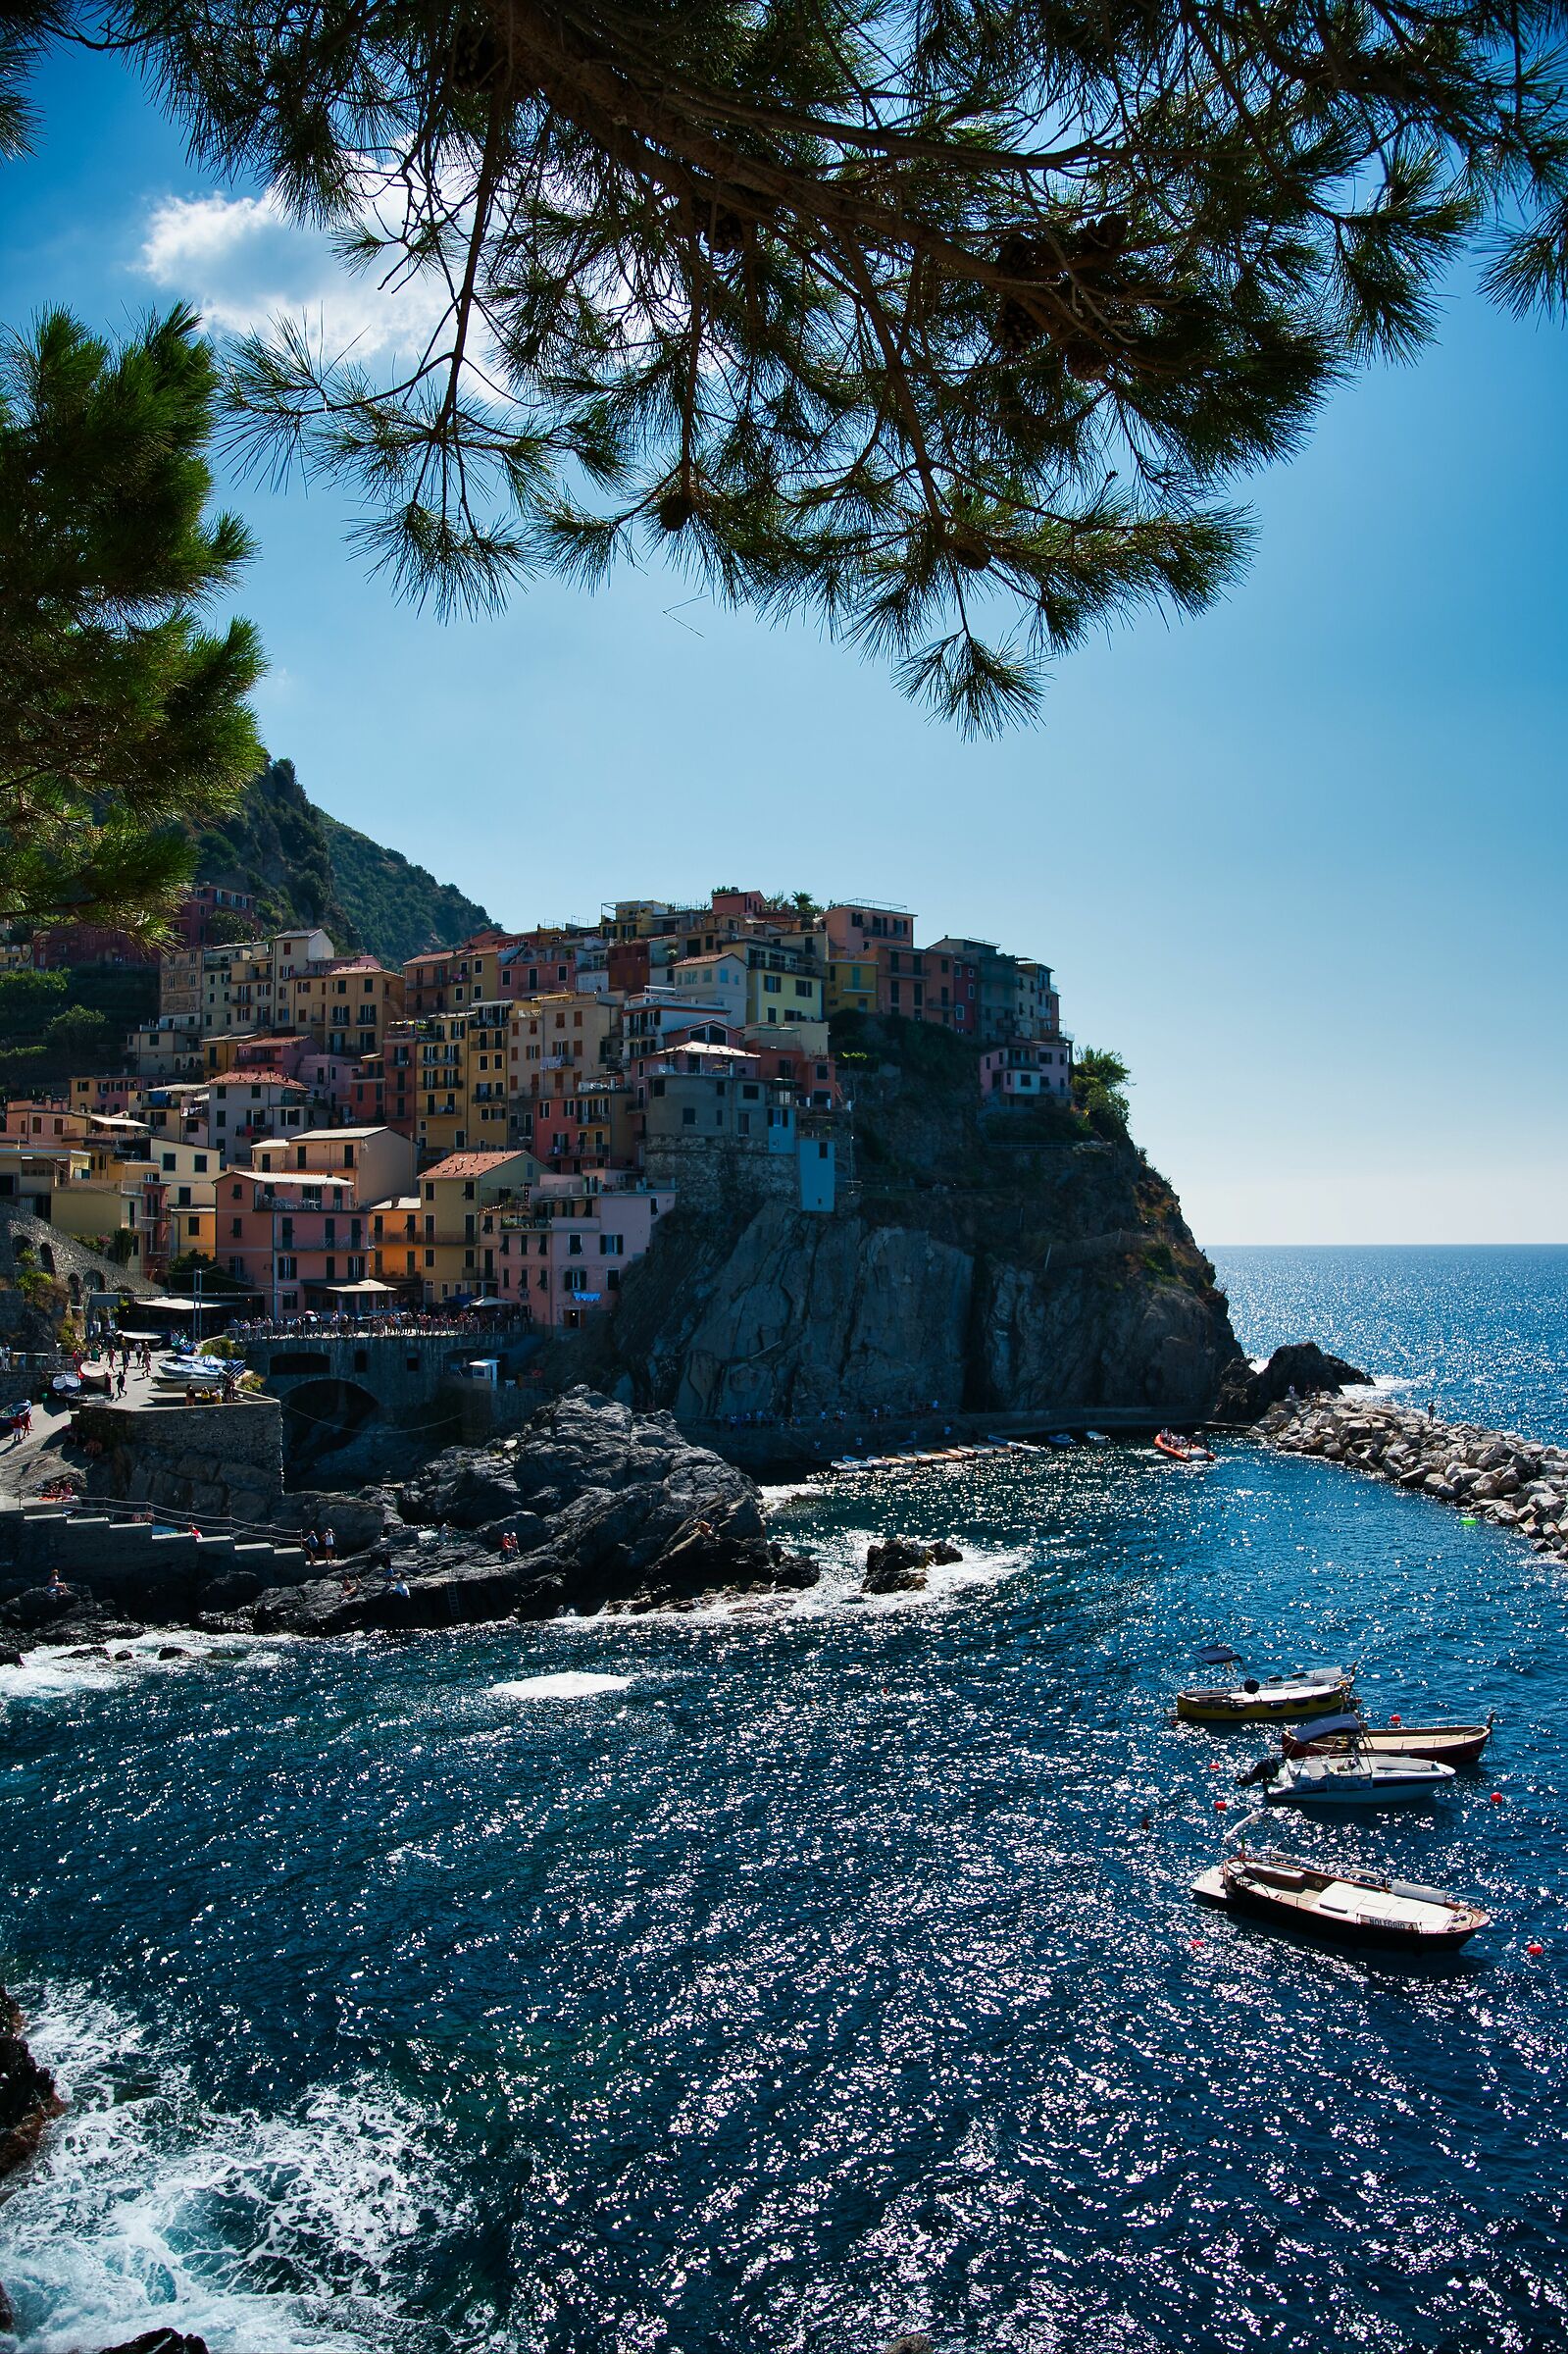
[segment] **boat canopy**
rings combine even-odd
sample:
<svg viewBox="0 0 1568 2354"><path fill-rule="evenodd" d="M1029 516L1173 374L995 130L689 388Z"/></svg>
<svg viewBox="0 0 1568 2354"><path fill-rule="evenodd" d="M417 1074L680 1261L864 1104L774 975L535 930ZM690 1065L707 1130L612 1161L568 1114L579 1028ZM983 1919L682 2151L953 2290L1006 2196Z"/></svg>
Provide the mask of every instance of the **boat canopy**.
<svg viewBox="0 0 1568 2354"><path fill-rule="evenodd" d="M1219 1643L1201 1645L1194 1656L1202 1663L1216 1665L1238 1662L1242 1656L1228 1646Z"/></svg>
<svg viewBox="0 0 1568 2354"><path fill-rule="evenodd" d="M1311 1719L1309 1724L1302 1727L1298 1737L1316 1740L1327 1735L1363 1732L1365 1728L1360 1717L1352 1713L1340 1713Z"/></svg>

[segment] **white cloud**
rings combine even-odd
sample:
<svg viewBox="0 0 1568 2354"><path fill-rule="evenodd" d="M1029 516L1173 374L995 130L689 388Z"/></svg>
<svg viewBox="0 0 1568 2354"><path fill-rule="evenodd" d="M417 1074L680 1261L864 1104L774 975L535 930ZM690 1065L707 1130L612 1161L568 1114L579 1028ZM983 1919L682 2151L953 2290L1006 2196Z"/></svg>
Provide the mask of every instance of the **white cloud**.
<svg viewBox="0 0 1568 2354"><path fill-rule="evenodd" d="M189 299L213 331L240 333L266 328L284 314L301 317L334 358L352 346L357 357L370 361L425 338L445 307L445 288L432 279L387 291L343 267L325 233L292 225L273 189L259 197L224 195L168 196L149 213L138 268L160 290Z"/></svg>

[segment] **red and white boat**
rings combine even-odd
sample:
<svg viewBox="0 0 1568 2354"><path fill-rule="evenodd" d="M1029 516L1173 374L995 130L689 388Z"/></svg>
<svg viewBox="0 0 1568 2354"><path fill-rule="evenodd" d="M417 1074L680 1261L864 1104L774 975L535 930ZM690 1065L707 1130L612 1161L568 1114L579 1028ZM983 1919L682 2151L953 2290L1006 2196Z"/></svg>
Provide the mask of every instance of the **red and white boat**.
<svg viewBox="0 0 1568 2354"><path fill-rule="evenodd" d="M1156 1449L1171 1458L1188 1463L1208 1463L1216 1459L1212 1452L1197 1439L1184 1436L1166 1428L1156 1433L1153 1443Z"/></svg>

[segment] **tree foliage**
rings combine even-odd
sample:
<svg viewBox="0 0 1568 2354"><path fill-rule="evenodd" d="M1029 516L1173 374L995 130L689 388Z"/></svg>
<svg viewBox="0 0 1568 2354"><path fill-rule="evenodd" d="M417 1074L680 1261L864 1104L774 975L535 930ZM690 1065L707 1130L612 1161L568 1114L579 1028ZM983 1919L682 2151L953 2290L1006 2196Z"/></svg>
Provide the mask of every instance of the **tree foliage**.
<svg viewBox="0 0 1568 2354"><path fill-rule="evenodd" d="M41 1042L45 1055L55 1057L80 1057L90 1060L106 1056L112 1051L118 1056L121 1042L113 1036L107 1016L100 1010L73 1002L50 1018L44 1028Z"/></svg>
<svg viewBox="0 0 1568 2354"><path fill-rule="evenodd" d="M198 626L200 607L229 585L251 549L242 526L229 514L204 519L212 480L206 454L218 398L217 367L190 312L177 307L114 349L61 310L45 315L32 334L0 341L0 922L110 924L146 938L161 937L191 872L192 852L178 821L207 819L229 807L262 755L245 698L262 667L251 625L235 619L219 635Z"/></svg>
<svg viewBox="0 0 1568 2354"><path fill-rule="evenodd" d="M0 1026L16 1015L25 1019L65 997L68 989L68 976L64 971L25 968L0 971Z"/></svg>
<svg viewBox="0 0 1568 2354"><path fill-rule="evenodd" d="M967 728L990 728L1034 705L1049 657L1144 600L1198 608L1234 575L1247 533L1227 487L1239 473L1295 446L1335 376L1373 353L1406 355L1430 329L1433 281L1468 239L1488 238L1492 291L1516 306L1568 291L1568 132L1555 0L104 0L106 34L135 51L212 164L269 178L297 217L334 225L348 256L389 287L434 287L440 324L384 381L297 322L240 347L230 385L256 456L345 477L363 498L362 543L406 588L446 607L490 604L539 567L592 584L624 553L662 547L712 592L779 615L815 611L831 631L892 662L904 687Z"/></svg>
<svg viewBox="0 0 1568 2354"><path fill-rule="evenodd" d="M1131 1076L1125 1060L1113 1051L1087 1048L1074 1055L1072 1078L1073 1102L1091 1119L1125 1129L1130 1113L1126 1090Z"/></svg>

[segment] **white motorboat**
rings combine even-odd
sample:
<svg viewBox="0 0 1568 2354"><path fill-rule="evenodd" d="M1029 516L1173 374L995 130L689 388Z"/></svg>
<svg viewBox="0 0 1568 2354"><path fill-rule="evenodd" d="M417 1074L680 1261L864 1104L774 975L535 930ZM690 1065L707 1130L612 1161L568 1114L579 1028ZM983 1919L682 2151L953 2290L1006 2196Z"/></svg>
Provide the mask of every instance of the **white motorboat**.
<svg viewBox="0 0 1568 2354"><path fill-rule="evenodd" d="M1330 1805L1378 1806L1430 1798L1455 1782L1455 1769L1439 1762L1410 1756L1373 1754L1354 1746L1347 1755L1311 1757L1284 1760L1264 1793L1267 1805Z"/></svg>

